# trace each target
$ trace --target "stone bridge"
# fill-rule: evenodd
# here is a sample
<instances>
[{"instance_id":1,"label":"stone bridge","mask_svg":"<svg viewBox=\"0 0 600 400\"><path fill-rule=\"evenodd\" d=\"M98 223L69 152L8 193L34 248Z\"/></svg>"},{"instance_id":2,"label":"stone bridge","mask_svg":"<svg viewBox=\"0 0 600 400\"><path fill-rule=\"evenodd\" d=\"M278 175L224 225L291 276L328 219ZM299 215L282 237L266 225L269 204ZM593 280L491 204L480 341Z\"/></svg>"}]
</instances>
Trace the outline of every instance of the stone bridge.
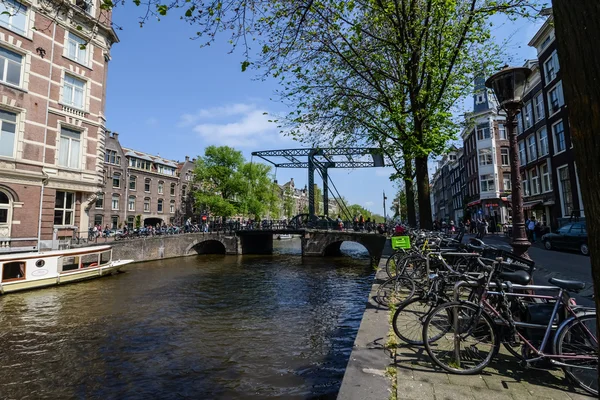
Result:
<instances>
[{"instance_id":1,"label":"stone bridge","mask_svg":"<svg viewBox=\"0 0 600 400\"><path fill-rule=\"evenodd\" d=\"M230 255L253 254L273 254L273 237L283 231L255 230L247 231L238 231L234 234L212 233L193 233L177 235L158 236L126 240L113 242L113 257L123 259L133 259L137 261L151 260L200 254L225 254ZM384 236L373 234L353 232L314 230L305 230L297 233L301 235L302 256L335 256L340 255L340 247L342 242L349 241L360 243L368 250L372 262L379 262L386 240Z\"/></svg>"}]
</instances>

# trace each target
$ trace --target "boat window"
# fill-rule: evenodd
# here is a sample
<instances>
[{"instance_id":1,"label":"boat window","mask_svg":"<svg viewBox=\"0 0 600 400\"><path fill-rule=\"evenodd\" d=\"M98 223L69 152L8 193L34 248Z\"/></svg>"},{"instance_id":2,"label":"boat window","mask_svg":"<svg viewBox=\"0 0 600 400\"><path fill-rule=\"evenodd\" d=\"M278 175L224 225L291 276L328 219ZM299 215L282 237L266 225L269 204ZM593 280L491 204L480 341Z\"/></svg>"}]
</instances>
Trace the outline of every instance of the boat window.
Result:
<instances>
[{"instance_id":1,"label":"boat window","mask_svg":"<svg viewBox=\"0 0 600 400\"><path fill-rule=\"evenodd\" d=\"M101 265L108 264L111 260L111 252L110 250L101 253L100 263Z\"/></svg>"},{"instance_id":2,"label":"boat window","mask_svg":"<svg viewBox=\"0 0 600 400\"><path fill-rule=\"evenodd\" d=\"M3 282L11 280L25 279L25 273L26 267L25 269L26 263L23 261L15 261L13 262L8 262L3 264L2 273L2 280Z\"/></svg>"},{"instance_id":3,"label":"boat window","mask_svg":"<svg viewBox=\"0 0 600 400\"><path fill-rule=\"evenodd\" d=\"M79 257L77 256L65 256L67 257L63 257L63 265L62 270L63 272L68 271L75 270L79 268Z\"/></svg>"},{"instance_id":4,"label":"boat window","mask_svg":"<svg viewBox=\"0 0 600 400\"><path fill-rule=\"evenodd\" d=\"M90 254L82 255L81 258L81 268L96 267L98 266L99 253L95 253L94 254Z\"/></svg>"}]
</instances>

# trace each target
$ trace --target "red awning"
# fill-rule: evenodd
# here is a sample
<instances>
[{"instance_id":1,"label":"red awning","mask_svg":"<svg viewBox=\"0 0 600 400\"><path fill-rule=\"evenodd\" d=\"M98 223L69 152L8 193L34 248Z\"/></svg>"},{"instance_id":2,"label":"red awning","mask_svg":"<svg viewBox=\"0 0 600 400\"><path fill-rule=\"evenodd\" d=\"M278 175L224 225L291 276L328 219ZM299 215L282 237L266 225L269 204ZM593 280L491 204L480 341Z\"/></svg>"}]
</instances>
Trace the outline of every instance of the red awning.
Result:
<instances>
[{"instance_id":1,"label":"red awning","mask_svg":"<svg viewBox=\"0 0 600 400\"><path fill-rule=\"evenodd\" d=\"M467 204L467 207L471 207L477 205L481 203L481 200L477 200Z\"/></svg>"}]
</instances>

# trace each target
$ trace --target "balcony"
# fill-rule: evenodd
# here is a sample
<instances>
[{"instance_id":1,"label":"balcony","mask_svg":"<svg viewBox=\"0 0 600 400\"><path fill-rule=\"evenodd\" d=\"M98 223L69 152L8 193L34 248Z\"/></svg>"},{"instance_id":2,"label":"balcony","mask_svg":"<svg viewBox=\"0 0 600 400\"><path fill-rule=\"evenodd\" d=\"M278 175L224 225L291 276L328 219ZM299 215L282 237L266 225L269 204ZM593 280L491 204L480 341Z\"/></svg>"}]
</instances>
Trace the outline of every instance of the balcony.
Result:
<instances>
[{"instance_id":1,"label":"balcony","mask_svg":"<svg viewBox=\"0 0 600 400\"><path fill-rule=\"evenodd\" d=\"M86 112L79 109L64 105L65 104L61 104L62 110L63 111L70 114L81 118L85 118L87 113Z\"/></svg>"}]
</instances>

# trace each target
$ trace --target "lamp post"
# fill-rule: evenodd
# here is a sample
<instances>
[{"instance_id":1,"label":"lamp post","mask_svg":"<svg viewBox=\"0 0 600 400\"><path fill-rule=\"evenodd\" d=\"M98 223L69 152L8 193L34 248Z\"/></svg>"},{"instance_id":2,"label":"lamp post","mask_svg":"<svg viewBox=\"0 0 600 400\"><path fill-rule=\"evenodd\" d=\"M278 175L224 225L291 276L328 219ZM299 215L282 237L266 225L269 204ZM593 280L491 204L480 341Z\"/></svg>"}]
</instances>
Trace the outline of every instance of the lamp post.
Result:
<instances>
[{"instance_id":1,"label":"lamp post","mask_svg":"<svg viewBox=\"0 0 600 400\"><path fill-rule=\"evenodd\" d=\"M523 103L522 99L527 85L527 80L532 71L528 68L522 67L506 67L490 77L485 83L486 87L492 89L497 99L500 108L506 112L506 126L509 138L509 150L511 165L512 222L513 228L511 245L515 255L530 259L527 251L531 244L528 240L526 233L523 208L522 185L518 152L516 126L515 118L522 108Z\"/></svg>"}]
</instances>

